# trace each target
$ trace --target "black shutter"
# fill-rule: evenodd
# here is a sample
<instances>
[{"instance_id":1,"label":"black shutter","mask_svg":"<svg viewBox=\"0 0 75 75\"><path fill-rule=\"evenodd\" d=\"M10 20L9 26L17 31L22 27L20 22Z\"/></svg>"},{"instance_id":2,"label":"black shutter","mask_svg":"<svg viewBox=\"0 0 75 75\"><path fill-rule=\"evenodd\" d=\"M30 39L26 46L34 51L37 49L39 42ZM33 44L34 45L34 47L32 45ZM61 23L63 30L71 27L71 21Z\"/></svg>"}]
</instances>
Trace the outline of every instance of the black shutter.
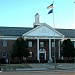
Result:
<instances>
[{"instance_id":1,"label":"black shutter","mask_svg":"<svg viewBox=\"0 0 75 75\"><path fill-rule=\"evenodd\" d=\"M3 40L1 40L0 43L1 46L3 46Z\"/></svg>"},{"instance_id":2,"label":"black shutter","mask_svg":"<svg viewBox=\"0 0 75 75\"><path fill-rule=\"evenodd\" d=\"M34 52L32 52L32 57L34 57Z\"/></svg>"},{"instance_id":3,"label":"black shutter","mask_svg":"<svg viewBox=\"0 0 75 75\"><path fill-rule=\"evenodd\" d=\"M32 48L34 46L34 42L32 40Z\"/></svg>"}]
</instances>

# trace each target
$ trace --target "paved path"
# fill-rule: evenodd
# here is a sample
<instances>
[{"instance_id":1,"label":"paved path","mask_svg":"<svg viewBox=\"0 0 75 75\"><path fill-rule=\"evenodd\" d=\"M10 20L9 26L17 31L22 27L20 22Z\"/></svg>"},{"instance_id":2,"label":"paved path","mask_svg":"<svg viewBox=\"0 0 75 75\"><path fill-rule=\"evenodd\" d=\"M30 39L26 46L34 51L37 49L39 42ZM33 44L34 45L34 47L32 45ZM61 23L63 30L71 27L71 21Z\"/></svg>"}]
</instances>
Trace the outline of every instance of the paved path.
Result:
<instances>
[{"instance_id":1,"label":"paved path","mask_svg":"<svg viewBox=\"0 0 75 75\"><path fill-rule=\"evenodd\" d=\"M70 69L75 69L75 64L73 63L57 63L56 66L57 69L65 69L63 70ZM55 68L54 64L50 64L46 63L47 64L28 64L33 67L31 68L44 68L51 69L55 69Z\"/></svg>"},{"instance_id":2,"label":"paved path","mask_svg":"<svg viewBox=\"0 0 75 75\"><path fill-rule=\"evenodd\" d=\"M42 64L39 63L35 64L28 64L33 68L17 68L15 69L14 70L19 71L42 71L55 70L55 68L54 64L47 64L49 63ZM71 64L67 63L58 63L60 64L56 64L56 69L59 70L71 70L75 71L75 64L73 63L74 64L70 63ZM2 69L2 71L13 71L13 70L13 69L9 69L9 68L5 70Z\"/></svg>"},{"instance_id":3,"label":"paved path","mask_svg":"<svg viewBox=\"0 0 75 75\"><path fill-rule=\"evenodd\" d=\"M60 71L56 70L54 71L18 71L6 72L0 72L0 75L75 75L75 73L71 71L65 71L61 70L63 71L59 70Z\"/></svg>"}]
</instances>

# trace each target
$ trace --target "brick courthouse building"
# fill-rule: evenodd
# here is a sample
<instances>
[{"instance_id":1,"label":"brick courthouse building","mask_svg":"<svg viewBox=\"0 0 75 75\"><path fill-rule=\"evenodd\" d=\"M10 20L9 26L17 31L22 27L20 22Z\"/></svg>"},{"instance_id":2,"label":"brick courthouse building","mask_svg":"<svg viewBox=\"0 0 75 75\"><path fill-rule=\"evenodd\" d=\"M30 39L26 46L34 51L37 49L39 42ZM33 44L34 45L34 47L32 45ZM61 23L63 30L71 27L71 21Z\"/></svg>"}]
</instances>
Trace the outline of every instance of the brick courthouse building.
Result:
<instances>
[{"instance_id":1,"label":"brick courthouse building","mask_svg":"<svg viewBox=\"0 0 75 75\"><path fill-rule=\"evenodd\" d=\"M32 24L34 25L33 28L27 27L29 28L25 27L0 27L0 58L9 59L9 51L12 50L12 47L15 41L18 37L23 37L24 39L28 41L28 48L30 52L30 56L26 59L31 60L39 60L39 61L43 60L52 61L54 58L54 38L55 40L55 44L56 54L56 58L59 59L61 58L61 53L60 55L61 50L60 47L62 39L63 41L65 38L69 38L73 41L75 41L75 32L74 34L75 30L73 29L57 29L53 30L55 29L53 28L47 24L45 23L40 23L39 20L39 16L38 12L35 16L35 22ZM55 34L55 38L54 36ZM75 43L74 44L75 46Z\"/></svg>"}]
</instances>

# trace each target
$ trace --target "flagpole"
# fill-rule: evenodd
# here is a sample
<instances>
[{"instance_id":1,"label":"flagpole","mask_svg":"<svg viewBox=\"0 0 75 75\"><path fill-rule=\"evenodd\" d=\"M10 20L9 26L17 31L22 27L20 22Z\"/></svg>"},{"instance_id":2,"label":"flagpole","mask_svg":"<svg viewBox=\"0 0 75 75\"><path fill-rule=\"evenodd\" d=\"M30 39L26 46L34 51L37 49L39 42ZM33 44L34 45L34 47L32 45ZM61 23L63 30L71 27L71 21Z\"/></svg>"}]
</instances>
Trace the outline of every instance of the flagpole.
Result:
<instances>
[{"instance_id":1,"label":"flagpole","mask_svg":"<svg viewBox=\"0 0 75 75\"><path fill-rule=\"evenodd\" d=\"M56 70L56 54L55 41L55 26L54 13L54 8L53 4L54 4L54 0L53 1L53 3L52 4L47 7L47 9L52 8L48 13L48 14L53 13L53 19L54 31L54 42L53 40L54 44L54 65Z\"/></svg>"},{"instance_id":2,"label":"flagpole","mask_svg":"<svg viewBox=\"0 0 75 75\"><path fill-rule=\"evenodd\" d=\"M54 13L54 6L53 9L53 19L54 31L54 64L56 70L56 52L55 41L55 24ZM53 0L53 4L54 4L54 0Z\"/></svg>"}]
</instances>

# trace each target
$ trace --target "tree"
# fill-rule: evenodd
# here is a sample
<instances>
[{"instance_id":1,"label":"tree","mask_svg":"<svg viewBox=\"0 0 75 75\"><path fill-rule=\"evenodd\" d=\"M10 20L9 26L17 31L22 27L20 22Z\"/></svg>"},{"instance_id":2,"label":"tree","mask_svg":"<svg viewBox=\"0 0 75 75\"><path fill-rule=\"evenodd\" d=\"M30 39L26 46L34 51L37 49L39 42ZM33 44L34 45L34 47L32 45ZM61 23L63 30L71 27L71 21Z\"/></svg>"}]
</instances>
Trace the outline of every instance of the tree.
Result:
<instances>
[{"instance_id":1,"label":"tree","mask_svg":"<svg viewBox=\"0 0 75 75\"><path fill-rule=\"evenodd\" d=\"M27 50L28 46L28 42L26 41L21 37L19 37L15 42L12 49L13 49L12 52L11 56L12 58L17 57L19 57L21 59L24 57L28 57L30 54L28 48Z\"/></svg>"},{"instance_id":2,"label":"tree","mask_svg":"<svg viewBox=\"0 0 75 75\"><path fill-rule=\"evenodd\" d=\"M62 54L63 56L68 58L69 60L69 56L70 57L74 58L75 54L74 56L75 52L74 46L71 40L69 39L66 40L64 40L62 44L62 51L63 49Z\"/></svg>"}]
</instances>

